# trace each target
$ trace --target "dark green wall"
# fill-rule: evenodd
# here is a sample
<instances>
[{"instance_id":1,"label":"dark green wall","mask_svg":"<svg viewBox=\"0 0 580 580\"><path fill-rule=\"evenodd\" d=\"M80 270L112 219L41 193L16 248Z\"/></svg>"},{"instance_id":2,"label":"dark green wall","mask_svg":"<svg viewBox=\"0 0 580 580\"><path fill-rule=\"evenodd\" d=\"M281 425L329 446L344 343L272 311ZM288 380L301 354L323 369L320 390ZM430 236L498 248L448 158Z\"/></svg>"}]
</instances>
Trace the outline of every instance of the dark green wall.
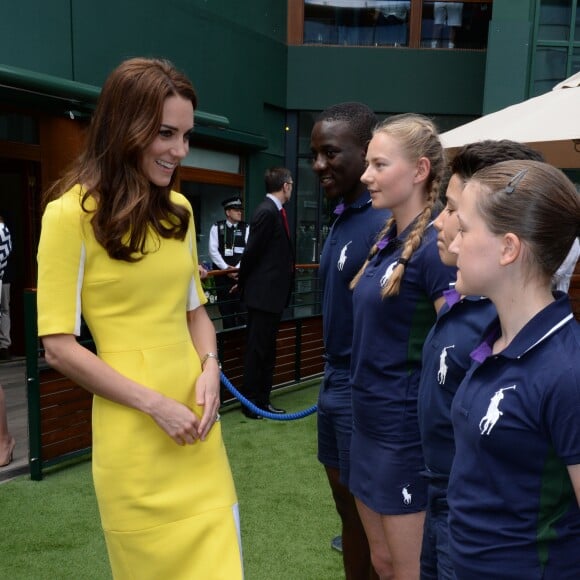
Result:
<instances>
[{"instance_id":1,"label":"dark green wall","mask_svg":"<svg viewBox=\"0 0 580 580\"><path fill-rule=\"evenodd\" d=\"M2 1L11 7L2 9L0 21L0 63L100 86L112 68L125 58L140 55L170 58L191 77L199 94L200 110L228 117L232 130L266 137L268 144L266 151L249 153L247 191L251 206L263 195L262 172L267 165L284 163L285 110L320 110L333 103L348 100L362 100L380 113L413 111L436 115L475 116L525 98L527 91L531 31L536 0L495 0L488 52L334 47L285 46L287 3L279 0L253 0L247 3L236 0L141 0L137 2L122 0L21 0L14 2Z\"/></svg>"},{"instance_id":2,"label":"dark green wall","mask_svg":"<svg viewBox=\"0 0 580 580\"><path fill-rule=\"evenodd\" d=\"M196 7L203 2L173 1L168 8L157 0L140 0L139 4L110 0L95 2L74 2L73 20L74 40L74 73L77 81L101 85L110 70L122 59L138 55L167 57L190 76L199 94L199 105L202 110L228 117L234 129L260 134L264 134L263 103L270 103L280 107L285 106L286 62L285 33L278 39L258 33L241 23L225 19L209 10ZM231 1L220 1L223 14L228 15L228 4L237 7L238 3ZM286 27L285 13L278 25ZM269 2L261 0L254 3L265 7ZM107 39L103 43L103 31Z\"/></svg>"},{"instance_id":3,"label":"dark green wall","mask_svg":"<svg viewBox=\"0 0 580 580\"><path fill-rule=\"evenodd\" d=\"M10 10L3 10L0 20L0 63L27 69L89 84L100 86L110 71L123 59L134 56L156 56L168 58L190 76L199 94L200 109L228 117L236 130L264 135L264 102L285 109L286 89L286 4L264 0L253 0L249 6L236 0L222 0L218 3L187 0L141 0L137 3L118 0L100 0L94 3L83 0L21 0L11 3Z\"/></svg>"},{"instance_id":4,"label":"dark green wall","mask_svg":"<svg viewBox=\"0 0 580 580\"><path fill-rule=\"evenodd\" d=\"M138 55L152 55L170 58L190 75L199 93L201 110L227 116L233 129L263 135L276 133L267 120L264 107L317 110L340 100L362 100L380 112L416 111L437 114L472 115L499 108L527 96L531 30L536 0L494 0L488 52L444 51L334 47L285 47L287 2L264 0L241 2L234 0L171 0L161 3L157 0L88 2L84 0L19 0L4 8L0 20L0 63L100 86L111 69L123 58Z\"/></svg>"},{"instance_id":5,"label":"dark green wall","mask_svg":"<svg viewBox=\"0 0 580 580\"><path fill-rule=\"evenodd\" d=\"M143 0L129 2L122 0L19 0L2 9L0 20L0 63L92 85L100 86L113 68L123 59L135 56L156 56L170 59L192 79L198 93L200 110L228 117L233 130L267 137L269 146L265 153L255 152L248 155L247 190L251 204L263 195L263 169L270 164L283 164L284 144L284 113L286 106L286 2L263 0L240 2L236 0Z\"/></svg>"},{"instance_id":6,"label":"dark green wall","mask_svg":"<svg viewBox=\"0 0 580 580\"><path fill-rule=\"evenodd\" d=\"M285 1L260 0L240 1L190 0L189 5L211 14L220 20L230 22L276 40L285 42L286 36L286 21L287 7Z\"/></svg>"},{"instance_id":7,"label":"dark green wall","mask_svg":"<svg viewBox=\"0 0 580 580\"><path fill-rule=\"evenodd\" d=\"M529 95L528 86L529 82L532 45L533 20L536 0L495 0L489 31L483 113L489 113L526 99Z\"/></svg>"},{"instance_id":8,"label":"dark green wall","mask_svg":"<svg viewBox=\"0 0 580 580\"><path fill-rule=\"evenodd\" d=\"M513 20L520 19L526 16L531 16L533 8L537 0L494 0L493 9L493 16L496 17L500 20Z\"/></svg>"},{"instance_id":9,"label":"dark green wall","mask_svg":"<svg viewBox=\"0 0 580 580\"><path fill-rule=\"evenodd\" d=\"M481 113L485 64L485 53L470 51L443 51L423 50L297 46L288 48L288 89L287 104L289 109L318 110L337 102L354 100L364 102L378 112L414 112L438 114L477 115Z\"/></svg>"},{"instance_id":10,"label":"dark green wall","mask_svg":"<svg viewBox=\"0 0 580 580\"><path fill-rule=\"evenodd\" d=\"M70 10L70 0L20 0L16 1L0 0L0 63L69 79L72 77Z\"/></svg>"}]
</instances>

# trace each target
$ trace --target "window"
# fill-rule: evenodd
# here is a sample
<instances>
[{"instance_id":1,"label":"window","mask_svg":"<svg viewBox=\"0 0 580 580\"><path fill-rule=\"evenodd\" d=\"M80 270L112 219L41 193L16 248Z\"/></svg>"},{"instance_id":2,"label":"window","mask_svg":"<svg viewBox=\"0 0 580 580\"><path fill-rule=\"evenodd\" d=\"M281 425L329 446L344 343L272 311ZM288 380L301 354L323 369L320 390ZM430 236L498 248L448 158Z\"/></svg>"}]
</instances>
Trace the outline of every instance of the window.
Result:
<instances>
[{"instance_id":1,"label":"window","mask_svg":"<svg viewBox=\"0 0 580 580\"><path fill-rule=\"evenodd\" d=\"M485 49L487 45L488 30L491 17L491 3L483 2L438 2L431 0L423 0L423 6L421 24L421 47L440 48Z\"/></svg>"},{"instance_id":2,"label":"window","mask_svg":"<svg viewBox=\"0 0 580 580\"><path fill-rule=\"evenodd\" d=\"M580 70L580 11L578 0L538 0L536 12L535 27L535 50L530 90L530 96L536 96L552 89L555 84Z\"/></svg>"},{"instance_id":3,"label":"window","mask_svg":"<svg viewBox=\"0 0 580 580\"><path fill-rule=\"evenodd\" d=\"M197 240L198 257L201 262L209 262L208 240L209 231L213 223L224 218L224 211L221 202L230 197L239 196L243 199L245 177L242 157L236 152L219 151L201 147L191 146L188 156L183 160L179 172L179 182L175 188L186 196L192 206L194 216Z\"/></svg>"},{"instance_id":4,"label":"window","mask_svg":"<svg viewBox=\"0 0 580 580\"><path fill-rule=\"evenodd\" d=\"M404 0L385 2L369 2L362 0L305 0L304 39L304 44L326 44L358 46L407 46L409 34L409 19L410 1Z\"/></svg>"},{"instance_id":5,"label":"window","mask_svg":"<svg viewBox=\"0 0 580 580\"><path fill-rule=\"evenodd\" d=\"M486 48L488 27L491 17L492 0L436 2L432 0L289 0L289 26L288 43L293 44L393 47L457 48L482 50Z\"/></svg>"}]
</instances>

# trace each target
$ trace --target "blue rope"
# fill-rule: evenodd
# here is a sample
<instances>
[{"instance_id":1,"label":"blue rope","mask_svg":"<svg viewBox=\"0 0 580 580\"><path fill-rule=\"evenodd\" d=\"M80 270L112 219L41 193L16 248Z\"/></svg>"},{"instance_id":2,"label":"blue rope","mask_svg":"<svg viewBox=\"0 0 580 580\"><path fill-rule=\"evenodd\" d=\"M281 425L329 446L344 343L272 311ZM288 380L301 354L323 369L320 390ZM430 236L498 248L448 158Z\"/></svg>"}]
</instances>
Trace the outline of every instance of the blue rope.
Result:
<instances>
[{"instance_id":1,"label":"blue rope","mask_svg":"<svg viewBox=\"0 0 580 580\"><path fill-rule=\"evenodd\" d=\"M222 382L229 391L246 407L253 412L259 415L269 419L281 421L289 421L303 418L314 413L317 409L316 405L301 411L293 413L279 414L271 413L260 408L241 394L233 385L225 375L220 370L220 377Z\"/></svg>"}]
</instances>

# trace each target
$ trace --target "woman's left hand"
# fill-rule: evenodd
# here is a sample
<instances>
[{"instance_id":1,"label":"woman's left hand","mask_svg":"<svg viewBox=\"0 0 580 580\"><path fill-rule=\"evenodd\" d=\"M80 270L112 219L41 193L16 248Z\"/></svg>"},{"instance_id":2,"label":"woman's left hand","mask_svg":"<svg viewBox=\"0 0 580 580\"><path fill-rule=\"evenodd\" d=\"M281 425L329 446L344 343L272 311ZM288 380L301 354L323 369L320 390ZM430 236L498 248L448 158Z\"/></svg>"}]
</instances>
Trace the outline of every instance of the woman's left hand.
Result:
<instances>
[{"instance_id":1,"label":"woman's left hand","mask_svg":"<svg viewBox=\"0 0 580 580\"><path fill-rule=\"evenodd\" d=\"M204 356L208 353L216 353L217 349L215 329L214 325L203 306L200 306L187 312L187 322L194 347L203 362L202 371L196 382L195 388L196 396L196 403L203 408L203 414L198 429L198 436L203 441L213 425L219 418L218 412L220 405L220 372L219 363L215 356Z\"/></svg>"},{"instance_id":2,"label":"woman's left hand","mask_svg":"<svg viewBox=\"0 0 580 580\"><path fill-rule=\"evenodd\" d=\"M211 428L219 418L220 396L220 373L218 365L215 359L208 359L204 365L204 369L198 378L196 384L196 403L203 408L203 414L198 429L198 436L203 442Z\"/></svg>"}]
</instances>

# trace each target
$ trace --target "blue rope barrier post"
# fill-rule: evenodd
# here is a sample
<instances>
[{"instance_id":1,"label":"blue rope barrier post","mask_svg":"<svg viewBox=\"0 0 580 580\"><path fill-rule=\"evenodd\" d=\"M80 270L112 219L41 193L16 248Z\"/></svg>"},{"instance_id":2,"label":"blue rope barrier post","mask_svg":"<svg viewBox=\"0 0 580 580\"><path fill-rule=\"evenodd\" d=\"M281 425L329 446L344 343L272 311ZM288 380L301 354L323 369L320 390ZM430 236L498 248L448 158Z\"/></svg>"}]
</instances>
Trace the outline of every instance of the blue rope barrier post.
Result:
<instances>
[{"instance_id":1,"label":"blue rope barrier post","mask_svg":"<svg viewBox=\"0 0 580 580\"><path fill-rule=\"evenodd\" d=\"M300 419L309 416L318 410L316 405L298 412L292 413L287 413L282 415L271 413L260 408L246 398L238 391L224 374L223 372L220 372L220 377L223 384L242 404L255 413L269 419L280 421L287 421Z\"/></svg>"}]
</instances>

